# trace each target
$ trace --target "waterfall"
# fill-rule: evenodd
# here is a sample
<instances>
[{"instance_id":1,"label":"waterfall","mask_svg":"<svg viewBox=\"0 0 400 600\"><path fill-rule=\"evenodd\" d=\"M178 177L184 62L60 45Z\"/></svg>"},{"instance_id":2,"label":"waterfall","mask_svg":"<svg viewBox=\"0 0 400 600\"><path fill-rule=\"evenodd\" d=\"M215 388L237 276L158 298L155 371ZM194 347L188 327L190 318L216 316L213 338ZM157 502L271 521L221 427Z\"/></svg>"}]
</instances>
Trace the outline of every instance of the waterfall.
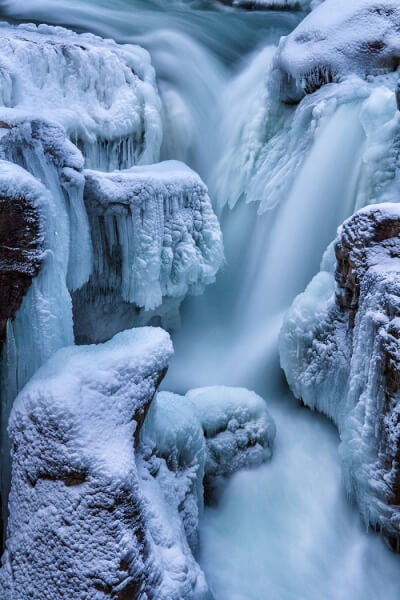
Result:
<instances>
[{"instance_id":1,"label":"waterfall","mask_svg":"<svg viewBox=\"0 0 400 600\"><path fill-rule=\"evenodd\" d=\"M246 386L265 396L277 423L277 440L272 464L235 475L225 488L219 504L204 511L201 534L201 563L216 600L308 599L375 600L384 590L385 600L398 600L400 593L399 558L389 555L379 538L366 533L354 508L349 505L341 481L336 434L328 422L298 407L283 384L278 361L277 339L285 310L319 270L321 261L332 262L329 246L340 223L362 205L385 200L392 189L391 165L381 168L391 142L381 128L393 119L395 75L367 82L356 79L326 87L303 99L298 106L282 105L278 99L274 71L274 54L280 37L294 28L302 13L240 12L199 2L129 0L61 0L55 9L52 0L0 0L0 8L7 18L40 20L112 37L119 42L139 43L150 53L157 75L157 84L162 103L163 139L156 135L150 140L163 160L183 160L200 173L209 188L224 234L226 263L215 284L199 295L186 299L181 312L182 326L173 333L175 354L163 388L183 395L190 388L217 384ZM121 135L118 149L79 144L90 168L111 168L131 165L133 150Z\"/></svg>"}]
</instances>

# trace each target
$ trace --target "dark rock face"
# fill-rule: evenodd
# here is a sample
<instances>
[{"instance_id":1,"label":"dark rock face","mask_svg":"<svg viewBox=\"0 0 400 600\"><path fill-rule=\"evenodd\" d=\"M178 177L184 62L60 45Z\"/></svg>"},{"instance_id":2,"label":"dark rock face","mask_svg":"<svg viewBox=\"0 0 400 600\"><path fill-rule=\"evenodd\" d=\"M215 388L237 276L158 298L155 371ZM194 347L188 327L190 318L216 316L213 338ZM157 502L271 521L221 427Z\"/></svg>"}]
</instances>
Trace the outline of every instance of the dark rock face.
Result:
<instances>
[{"instance_id":1,"label":"dark rock face","mask_svg":"<svg viewBox=\"0 0 400 600\"><path fill-rule=\"evenodd\" d=\"M361 211L343 225L340 236L335 245L335 250L337 265L335 277L338 285L336 296L339 308L343 311L349 311L349 320L352 327L359 307L360 290L362 282L370 266L368 258L376 252L383 252L392 258L400 258L400 244L398 240L400 236L400 221L392 214L386 214L380 209L375 210Z\"/></svg>"},{"instance_id":2,"label":"dark rock face","mask_svg":"<svg viewBox=\"0 0 400 600\"><path fill-rule=\"evenodd\" d=\"M22 302L23 298L30 286L33 278L38 274L40 267L41 237L37 210L28 198L21 196L0 196L0 348L5 339L7 319L13 319Z\"/></svg>"},{"instance_id":3,"label":"dark rock face","mask_svg":"<svg viewBox=\"0 0 400 600\"><path fill-rule=\"evenodd\" d=\"M398 204L382 204L365 208L346 221L339 231L335 245L336 261L335 283L332 275L323 271L313 280L305 292L296 299L286 318L281 334L281 363L294 394L303 400L304 404L327 415L337 424L341 438L340 450L347 489L358 503L364 519L382 532L392 548L397 549L400 536L400 212Z\"/></svg>"}]
</instances>

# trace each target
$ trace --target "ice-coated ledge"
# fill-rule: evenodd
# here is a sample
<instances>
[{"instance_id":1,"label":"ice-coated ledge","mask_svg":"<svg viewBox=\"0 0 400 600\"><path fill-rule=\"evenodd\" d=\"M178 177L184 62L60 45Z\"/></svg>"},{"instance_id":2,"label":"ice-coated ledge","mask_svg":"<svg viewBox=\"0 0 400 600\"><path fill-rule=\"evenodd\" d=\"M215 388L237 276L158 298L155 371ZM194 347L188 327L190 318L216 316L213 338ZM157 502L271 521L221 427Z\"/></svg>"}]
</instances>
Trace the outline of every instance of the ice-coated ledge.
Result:
<instances>
[{"instance_id":1,"label":"ice-coated ledge","mask_svg":"<svg viewBox=\"0 0 400 600\"><path fill-rule=\"evenodd\" d=\"M177 307L187 293L200 293L208 283L212 283L223 261L222 235L205 186L198 175L181 162L168 161L154 165L135 167L125 171L102 173L98 171L85 171L85 201L90 224L94 256L92 277L89 282L73 299L80 337L100 342L110 334L95 327L107 310L108 325L117 329L137 325L139 319L150 319L165 313L165 307L173 299ZM113 311L108 309L112 303Z\"/></svg>"},{"instance_id":2,"label":"ice-coated ledge","mask_svg":"<svg viewBox=\"0 0 400 600\"><path fill-rule=\"evenodd\" d=\"M311 93L325 84L339 81L351 74L365 77L395 70L400 65L400 6L396 0L351 0L326 0L306 17L293 32L281 40L276 61L276 67L279 74L280 95L283 102L294 103L300 101L305 94Z\"/></svg>"},{"instance_id":3,"label":"ice-coated ledge","mask_svg":"<svg viewBox=\"0 0 400 600\"><path fill-rule=\"evenodd\" d=\"M42 260L45 220L43 208L47 198L45 188L34 178L21 168L9 162L0 160L0 306L0 344L4 342L7 320L13 318L31 284L32 279L38 274Z\"/></svg>"},{"instance_id":4,"label":"ice-coated ledge","mask_svg":"<svg viewBox=\"0 0 400 600\"><path fill-rule=\"evenodd\" d=\"M308 406L327 415L337 424L341 439L340 451L347 490L356 499L364 519L382 532L396 550L400 534L400 418L400 208L398 204L386 203L367 207L359 211L341 226L335 243L336 257L336 274L322 270L310 284L304 293L297 297L285 318L280 341L281 363L293 393Z\"/></svg>"},{"instance_id":5,"label":"ice-coated ledge","mask_svg":"<svg viewBox=\"0 0 400 600\"><path fill-rule=\"evenodd\" d=\"M138 46L124 45L89 34L78 34L60 27L30 24L16 26L0 23L0 106L26 111L37 118L42 118L62 125L72 139L84 152L88 166L105 169L126 168L139 162L148 163L158 160L162 134L159 96L156 88L155 77L148 53Z\"/></svg>"}]
</instances>

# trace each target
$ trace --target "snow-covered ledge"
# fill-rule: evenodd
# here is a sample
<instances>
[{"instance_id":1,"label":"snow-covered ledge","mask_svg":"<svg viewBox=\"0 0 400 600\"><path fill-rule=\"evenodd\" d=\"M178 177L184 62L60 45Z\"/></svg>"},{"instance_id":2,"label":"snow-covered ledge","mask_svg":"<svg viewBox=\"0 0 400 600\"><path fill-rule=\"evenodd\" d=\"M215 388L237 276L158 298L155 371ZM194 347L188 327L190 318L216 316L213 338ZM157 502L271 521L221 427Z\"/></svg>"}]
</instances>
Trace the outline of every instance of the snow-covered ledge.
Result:
<instances>
[{"instance_id":1,"label":"snow-covered ledge","mask_svg":"<svg viewBox=\"0 0 400 600\"><path fill-rule=\"evenodd\" d=\"M365 77L396 70L400 63L400 6L396 0L326 0L306 17L293 32L281 40L276 61L276 67L279 78L280 96L283 101L289 103L299 102L304 95L313 92L325 84L341 81L347 76L352 74Z\"/></svg>"},{"instance_id":2,"label":"snow-covered ledge","mask_svg":"<svg viewBox=\"0 0 400 600\"><path fill-rule=\"evenodd\" d=\"M167 327L176 324L180 304L187 293L201 293L205 286L213 282L224 258L221 230L205 185L197 174L184 164L176 161L167 161L153 165L137 166L127 170L106 173L85 170L85 201L90 224L94 255L93 274L88 284L74 295L74 314L77 339L85 343L104 341L123 329L150 323L162 324Z\"/></svg>"}]
</instances>

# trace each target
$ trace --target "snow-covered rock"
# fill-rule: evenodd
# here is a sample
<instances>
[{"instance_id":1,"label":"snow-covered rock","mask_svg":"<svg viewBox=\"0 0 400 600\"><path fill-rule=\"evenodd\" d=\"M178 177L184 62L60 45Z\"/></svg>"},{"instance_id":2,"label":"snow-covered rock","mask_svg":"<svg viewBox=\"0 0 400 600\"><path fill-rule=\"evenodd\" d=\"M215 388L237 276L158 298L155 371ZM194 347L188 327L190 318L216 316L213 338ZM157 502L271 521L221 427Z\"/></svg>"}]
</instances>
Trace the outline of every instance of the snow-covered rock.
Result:
<instances>
[{"instance_id":1,"label":"snow-covered rock","mask_svg":"<svg viewBox=\"0 0 400 600\"><path fill-rule=\"evenodd\" d=\"M39 273L42 253L43 233L43 224L40 218L41 201L45 192L41 184L20 168L6 161L0 161L0 236L2 241L0 247L0 343L4 342L7 320L13 318L31 284L32 279Z\"/></svg>"},{"instance_id":2,"label":"snow-covered rock","mask_svg":"<svg viewBox=\"0 0 400 600\"><path fill-rule=\"evenodd\" d=\"M178 474L184 469L190 468L195 478L189 487L190 495L194 492L197 500L195 509L184 511L191 516L187 529L193 533L193 515L201 511L203 500L203 485L206 500L212 501L221 484L228 477L240 469L258 466L271 458L275 432L275 425L267 409L265 401L255 393L244 388L217 386L190 390L184 397L168 392L159 392L151 407L143 429L143 438L149 437L154 443L157 455L165 458L170 469ZM195 534L188 537L195 540ZM180 503L185 506L183 498Z\"/></svg>"},{"instance_id":3,"label":"snow-covered rock","mask_svg":"<svg viewBox=\"0 0 400 600\"><path fill-rule=\"evenodd\" d=\"M386 203L362 209L344 223L339 230L335 245L336 254L335 277L329 267L329 252L325 260L325 268L314 279L303 294L297 297L285 319L280 338L281 363L293 393L308 406L327 415L337 424L341 439L340 451L347 490L357 501L364 519L382 532L396 550L400 536L400 379L400 205Z\"/></svg>"},{"instance_id":4,"label":"snow-covered rock","mask_svg":"<svg viewBox=\"0 0 400 600\"><path fill-rule=\"evenodd\" d=\"M400 63L400 7L397 0L326 0L306 17L293 32L281 40L276 61L276 67L279 74L280 95L282 100L289 103L298 102L306 94L311 93L325 84L340 81L352 73L364 78L384 72L396 70Z\"/></svg>"},{"instance_id":5,"label":"snow-covered rock","mask_svg":"<svg viewBox=\"0 0 400 600\"><path fill-rule=\"evenodd\" d=\"M162 134L159 96L156 88L154 72L147 52L138 46L118 44L111 40L105 40L91 34L77 34L64 28L29 24L16 26L0 23L0 106L25 111L37 118L44 118L63 126L74 143L81 147L88 167L105 169L126 168L138 163L150 163L158 160Z\"/></svg>"},{"instance_id":6,"label":"snow-covered rock","mask_svg":"<svg viewBox=\"0 0 400 600\"><path fill-rule=\"evenodd\" d=\"M123 171L104 173L97 171L85 171L85 200L90 223L94 255L94 271L88 284L74 295L75 330L80 341L103 341L122 329L145 324L161 316L165 324L169 325L186 293L200 293L208 283L212 283L223 260L222 234L205 186L197 174L183 164L175 161L168 161L154 165L137 167Z\"/></svg>"},{"instance_id":7,"label":"snow-covered rock","mask_svg":"<svg viewBox=\"0 0 400 600\"><path fill-rule=\"evenodd\" d=\"M65 263L68 287L71 291L80 287L88 281L92 268L92 252L88 221L83 199L84 180L83 171L84 160L80 151L67 137L63 127L45 119L33 117L31 113L0 107L0 157L21 166L44 184L56 205L56 210L58 214L57 227L59 234L65 241L64 246L59 248L59 259Z\"/></svg>"},{"instance_id":8,"label":"snow-covered rock","mask_svg":"<svg viewBox=\"0 0 400 600\"><path fill-rule=\"evenodd\" d=\"M174 529L167 520L158 531L152 524L151 510L159 514L165 501L161 490L155 483L150 491L152 506L141 492L141 480L136 469L134 445L146 412L166 368L172 349L168 334L159 329L145 328L121 333L105 345L63 348L39 370L18 397L14 405L9 427L13 450L13 472L8 537L1 575L4 599L83 598L151 598L180 600L206 597L194 592L197 585L206 585L197 582L195 564L185 540L179 538L175 529L169 540L162 537L165 529ZM159 554L170 553L170 572L163 573Z\"/></svg>"}]
</instances>

